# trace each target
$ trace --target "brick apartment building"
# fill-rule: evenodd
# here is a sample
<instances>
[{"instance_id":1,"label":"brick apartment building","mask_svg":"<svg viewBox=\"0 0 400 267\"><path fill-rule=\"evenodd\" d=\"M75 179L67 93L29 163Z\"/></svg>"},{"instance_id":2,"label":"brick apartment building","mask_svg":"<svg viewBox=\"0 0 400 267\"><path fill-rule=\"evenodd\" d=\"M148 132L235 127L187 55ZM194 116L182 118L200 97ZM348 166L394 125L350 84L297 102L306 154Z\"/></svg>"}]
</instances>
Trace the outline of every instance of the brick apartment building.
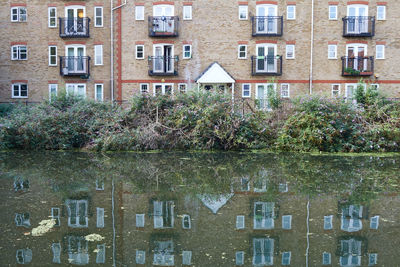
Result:
<instances>
[{"instance_id":1,"label":"brick apartment building","mask_svg":"<svg viewBox=\"0 0 400 267\"><path fill-rule=\"evenodd\" d=\"M362 78L368 83L378 87L388 97L400 97L400 71L396 69L397 59L400 55L400 38L396 24L399 20L400 2L395 0L381 1L357 1L341 0L335 1L289 0L267 1L194 0L178 1L129 0L43 1L9 0L0 2L1 35L10 37L0 40L0 102L29 101L42 101L63 90L98 100L128 101L132 95L143 92L151 94L175 94L191 90L210 90L230 94L234 100L244 100L254 104L254 99L259 99L261 107L266 107L267 92L272 86L284 98L292 98L300 95L316 93L352 98L356 83Z\"/></svg>"}]
</instances>

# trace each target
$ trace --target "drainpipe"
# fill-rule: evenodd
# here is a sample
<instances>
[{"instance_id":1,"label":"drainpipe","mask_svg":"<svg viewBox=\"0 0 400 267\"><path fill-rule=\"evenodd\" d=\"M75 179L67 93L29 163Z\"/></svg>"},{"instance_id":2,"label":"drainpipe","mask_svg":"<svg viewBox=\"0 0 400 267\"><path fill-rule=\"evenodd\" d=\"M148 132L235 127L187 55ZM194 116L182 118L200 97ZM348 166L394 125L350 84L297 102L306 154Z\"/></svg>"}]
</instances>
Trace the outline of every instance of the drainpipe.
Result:
<instances>
[{"instance_id":1,"label":"drainpipe","mask_svg":"<svg viewBox=\"0 0 400 267\"><path fill-rule=\"evenodd\" d=\"M311 29L310 52L310 68L309 87L309 94L311 95L313 92L313 54L314 36L314 0L312 0L311 20Z\"/></svg>"}]
</instances>

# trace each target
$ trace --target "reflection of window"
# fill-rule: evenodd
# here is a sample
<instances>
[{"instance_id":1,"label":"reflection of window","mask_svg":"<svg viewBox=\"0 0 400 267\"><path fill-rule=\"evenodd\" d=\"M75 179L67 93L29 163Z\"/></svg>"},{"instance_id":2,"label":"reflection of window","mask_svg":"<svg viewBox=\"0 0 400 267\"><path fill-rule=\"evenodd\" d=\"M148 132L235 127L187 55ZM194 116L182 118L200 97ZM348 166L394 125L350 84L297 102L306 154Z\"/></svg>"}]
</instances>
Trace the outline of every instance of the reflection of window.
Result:
<instances>
[{"instance_id":1,"label":"reflection of window","mask_svg":"<svg viewBox=\"0 0 400 267\"><path fill-rule=\"evenodd\" d=\"M282 217L282 229L288 230L292 228L291 227L292 215L285 215L283 216Z\"/></svg>"},{"instance_id":2,"label":"reflection of window","mask_svg":"<svg viewBox=\"0 0 400 267\"><path fill-rule=\"evenodd\" d=\"M96 190L104 190L104 180L102 179L96 179Z\"/></svg>"},{"instance_id":3,"label":"reflection of window","mask_svg":"<svg viewBox=\"0 0 400 267\"><path fill-rule=\"evenodd\" d=\"M370 254L369 255L369 262L368 266L373 266L377 264L377 260L378 254L376 253L372 253Z\"/></svg>"},{"instance_id":4,"label":"reflection of window","mask_svg":"<svg viewBox=\"0 0 400 267\"><path fill-rule=\"evenodd\" d=\"M191 229L191 220L190 215L183 215L182 220L182 225L183 229Z\"/></svg>"},{"instance_id":5,"label":"reflection of window","mask_svg":"<svg viewBox=\"0 0 400 267\"><path fill-rule=\"evenodd\" d=\"M333 219L333 215L328 215L330 216L324 216L324 230L331 230L333 228L333 224L332 221Z\"/></svg>"},{"instance_id":6,"label":"reflection of window","mask_svg":"<svg viewBox=\"0 0 400 267\"><path fill-rule=\"evenodd\" d=\"M153 213L154 219L154 228L172 228L174 223L174 202L172 201L155 201L153 202L154 208L154 215Z\"/></svg>"},{"instance_id":7,"label":"reflection of window","mask_svg":"<svg viewBox=\"0 0 400 267\"><path fill-rule=\"evenodd\" d=\"M288 183L280 183L278 189L279 192L283 193L288 192Z\"/></svg>"},{"instance_id":8,"label":"reflection of window","mask_svg":"<svg viewBox=\"0 0 400 267\"><path fill-rule=\"evenodd\" d=\"M30 217L29 213L16 213L15 218L16 226L22 226L27 228L30 227Z\"/></svg>"},{"instance_id":9,"label":"reflection of window","mask_svg":"<svg viewBox=\"0 0 400 267\"><path fill-rule=\"evenodd\" d=\"M192 251L183 251L182 254L182 264L185 265L191 265Z\"/></svg>"},{"instance_id":10,"label":"reflection of window","mask_svg":"<svg viewBox=\"0 0 400 267\"><path fill-rule=\"evenodd\" d=\"M330 265L331 263L331 253L325 252L324 251L322 261L322 265Z\"/></svg>"},{"instance_id":11,"label":"reflection of window","mask_svg":"<svg viewBox=\"0 0 400 267\"><path fill-rule=\"evenodd\" d=\"M61 247L60 243L53 243L52 246L53 259L53 263L61 263L60 257L61 255Z\"/></svg>"},{"instance_id":12,"label":"reflection of window","mask_svg":"<svg viewBox=\"0 0 400 267\"><path fill-rule=\"evenodd\" d=\"M71 264L76 264L81 265L88 264L89 262L88 245L88 241L86 241L84 237L73 236L69 236L68 239L68 253L69 259L68 259Z\"/></svg>"},{"instance_id":13,"label":"reflection of window","mask_svg":"<svg viewBox=\"0 0 400 267\"><path fill-rule=\"evenodd\" d=\"M240 183L241 181L241 191L249 191L250 189L250 183L249 178L241 178Z\"/></svg>"},{"instance_id":14,"label":"reflection of window","mask_svg":"<svg viewBox=\"0 0 400 267\"><path fill-rule=\"evenodd\" d=\"M240 215L236 217L236 229L244 229L245 227L245 216L241 215Z\"/></svg>"},{"instance_id":15,"label":"reflection of window","mask_svg":"<svg viewBox=\"0 0 400 267\"><path fill-rule=\"evenodd\" d=\"M273 229L274 227L274 209L275 203L271 202L258 202L254 203L254 229Z\"/></svg>"},{"instance_id":16,"label":"reflection of window","mask_svg":"<svg viewBox=\"0 0 400 267\"><path fill-rule=\"evenodd\" d=\"M174 249L172 240L167 240L169 241L155 241L155 247L154 252L153 265L172 266L174 265L174 257L173 253Z\"/></svg>"},{"instance_id":17,"label":"reflection of window","mask_svg":"<svg viewBox=\"0 0 400 267\"><path fill-rule=\"evenodd\" d=\"M274 242L274 240L269 238L254 238L253 241L253 265L260 266L268 266L273 264Z\"/></svg>"},{"instance_id":18,"label":"reflection of window","mask_svg":"<svg viewBox=\"0 0 400 267\"><path fill-rule=\"evenodd\" d=\"M184 5L183 8L183 19L186 20L192 20L192 6L190 5Z\"/></svg>"},{"instance_id":19,"label":"reflection of window","mask_svg":"<svg viewBox=\"0 0 400 267\"><path fill-rule=\"evenodd\" d=\"M361 264L361 241L358 241L354 239L351 239L347 240L341 240L341 250L340 265L343 266L360 266Z\"/></svg>"},{"instance_id":20,"label":"reflection of window","mask_svg":"<svg viewBox=\"0 0 400 267\"><path fill-rule=\"evenodd\" d=\"M361 222L363 207L359 205L350 205L343 208L342 209L341 229L344 231L352 232L361 230L362 228L362 220Z\"/></svg>"},{"instance_id":21,"label":"reflection of window","mask_svg":"<svg viewBox=\"0 0 400 267\"><path fill-rule=\"evenodd\" d=\"M379 226L379 216L373 216L375 217L371 217L370 222L370 229L372 229L377 230Z\"/></svg>"},{"instance_id":22,"label":"reflection of window","mask_svg":"<svg viewBox=\"0 0 400 267\"><path fill-rule=\"evenodd\" d=\"M146 260L145 251L140 250L136 250L136 263L139 264L145 264L145 258Z\"/></svg>"},{"instance_id":23,"label":"reflection of window","mask_svg":"<svg viewBox=\"0 0 400 267\"><path fill-rule=\"evenodd\" d=\"M60 226L60 209L58 208L51 208L51 215L52 219L56 220L55 221L55 226Z\"/></svg>"},{"instance_id":24,"label":"reflection of window","mask_svg":"<svg viewBox=\"0 0 400 267\"><path fill-rule=\"evenodd\" d=\"M18 264L26 264L31 262L32 258L32 252L31 250L27 248L28 249L18 249L16 253L16 260Z\"/></svg>"},{"instance_id":25,"label":"reflection of window","mask_svg":"<svg viewBox=\"0 0 400 267\"><path fill-rule=\"evenodd\" d=\"M101 245L97 245L97 252L96 259L96 263L105 263L105 244L99 244Z\"/></svg>"},{"instance_id":26,"label":"reflection of window","mask_svg":"<svg viewBox=\"0 0 400 267\"><path fill-rule=\"evenodd\" d=\"M86 200L68 200L67 199L66 204L68 211L68 226L73 227L88 227L88 201Z\"/></svg>"},{"instance_id":27,"label":"reflection of window","mask_svg":"<svg viewBox=\"0 0 400 267\"><path fill-rule=\"evenodd\" d=\"M16 178L14 181L14 189L17 193L17 191L29 189L29 180L24 179L20 178Z\"/></svg>"},{"instance_id":28,"label":"reflection of window","mask_svg":"<svg viewBox=\"0 0 400 267\"><path fill-rule=\"evenodd\" d=\"M290 265L291 259L291 253L290 251L288 252L283 252L282 255L282 265L287 266L285 265Z\"/></svg>"},{"instance_id":29,"label":"reflection of window","mask_svg":"<svg viewBox=\"0 0 400 267\"><path fill-rule=\"evenodd\" d=\"M244 265L244 252L242 251L237 251L235 257L236 255L236 265Z\"/></svg>"},{"instance_id":30,"label":"reflection of window","mask_svg":"<svg viewBox=\"0 0 400 267\"><path fill-rule=\"evenodd\" d=\"M104 208L101 208L97 207L97 222L96 224L98 228L103 228L104 226Z\"/></svg>"},{"instance_id":31,"label":"reflection of window","mask_svg":"<svg viewBox=\"0 0 400 267\"><path fill-rule=\"evenodd\" d=\"M143 226L144 228L145 220L145 214L136 214L136 227L142 228Z\"/></svg>"}]
</instances>

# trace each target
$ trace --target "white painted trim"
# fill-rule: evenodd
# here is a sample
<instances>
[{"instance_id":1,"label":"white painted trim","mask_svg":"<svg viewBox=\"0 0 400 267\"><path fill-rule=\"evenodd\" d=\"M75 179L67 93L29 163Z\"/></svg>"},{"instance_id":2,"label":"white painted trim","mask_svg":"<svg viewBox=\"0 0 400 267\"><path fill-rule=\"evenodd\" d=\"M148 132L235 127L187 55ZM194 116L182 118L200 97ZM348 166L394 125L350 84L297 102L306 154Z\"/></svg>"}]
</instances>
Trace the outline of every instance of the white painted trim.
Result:
<instances>
[{"instance_id":1,"label":"white painted trim","mask_svg":"<svg viewBox=\"0 0 400 267\"><path fill-rule=\"evenodd\" d=\"M135 7L135 20L138 21L144 21L144 6L142 5L138 5L136 6Z\"/></svg>"},{"instance_id":2,"label":"white painted trim","mask_svg":"<svg viewBox=\"0 0 400 267\"><path fill-rule=\"evenodd\" d=\"M138 44L140 45L135 45L135 59L140 59L138 60L145 59L145 49L144 45L142 45ZM142 52L143 56L142 57L138 57L138 47L142 47Z\"/></svg>"},{"instance_id":3,"label":"white painted trim","mask_svg":"<svg viewBox=\"0 0 400 267\"><path fill-rule=\"evenodd\" d=\"M58 93L58 84L56 83L51 83L53 84L48 84L49 94L49 101L52 101L51 97L52 98L51 90L53 86L55 86L55 90L56 92L54 96L57 97Z\"/></svg>"},{"instance_id":4,"label":"white painted trim","mask_svg":"<svg viewBox=\"0 0 400 267\"><path fill-rule=\"evenodd\" d=\"M95 101L98 101L103 102L104 100L104 84L100 83L96 83L95 86L95 93L94 91L95 97ZM100 86L101 88L101 99L98 99L97 96L97 87Z\"/></svg>"},{"instance_id":5,"label":"white painted trim","mask_svg":"<svg viewBox=\"0 0 400 267\"><path fill-rule=\"evenodd\" d=\"M238 59L247 59L247 48L248 46L244 44L239 44L238 47ZM244 50L245 55L246 56L242 57L240 55L241 52L240 49L241 47L245 47L245 52Z\"/></svg>"},{"instance_id":6,"label":"white painted trim","mask_svg":"<svg viewBox=\"0 0 400 267\"><path fill-rule=\"evenodd\" d=\"M192 6L190 5L184 5L183 8L182 13L183 11L183 20L192 20L193 10ZM189 9L189 13L190 15L189 17L185 17L186 12L188 12L187 9Z\"/></svg>"},{"instance_id":7,"label":"white painted trim","mask_svg":"<svg viewBox=\"0 0 400 267\"><path fill-rule=\"evenodd\" d=\"M57 28L57 22L58 18L57 17L57 8L55 7L48 7L48 27L51 28ZM55 10L55 17L54 15L55 21L55 25L53 26L50 25L50 19L52 18L50 14L51 10L55 9L53 10Z\"/></svg>"},{"instance_id":8,"label":"white painted trim","mask_svg":"<svg viewBox=\"0 0 400 267\"><path fill-rule=\"evenodd\" d=\"M328 44L328 59L337 59L337 45L335 44ZM334 47L335 55L334 57L330 57L329 51L330 53L330 47Z\"/></svg>"},{"instance_id":9,"label":"white painted trim","mask_svg":"<svg viewBox=\"0 0 400 267\"><path fill-rule=\"evenodd\" d=\"M26 83L13 83L11 86L11 94L12 98L28 98L29 96L29 91L28 84ZM20 97L21 94L21 85L26 85L27 89L27 96L21 96ZM18 85L19 87L19 91L18 89L19 95L20 96L18 96L14 96L14 85Z\"/></svg>"},{"instance_id":10,"label":"white painted trim","mask_svg":"<svg viewBox=\"0 0 400 267\"><path fill-rule=\"evenodd\" d=\"M183 45L182 50L182 58L185 59L191 59L192 57L192 45L188 44L184 44L186 45ZM185 56L185 47L186 47L189 46L190 48L190 56L188 57Z\"/></svg>"},{"instance_id":11,"label":"white painted trim","mask_svg":"<svg viewBox=\"0 0 400 267\"><path fill-rule=\"evenodd\" d=\"M329 5L328 10L328 19L331 20L338 20L338 5ZM333 18L330 17L331 13L330 10L331 12L331 8L334 8L335 10L335 17Z\"/></svg>"},{"instance_id":12,"label":"white painted trim","mask_svg":"<svg viewBox=\"0 0 400 267\"><path fill-rule=\"evenodd\" d=\"M296 20L296 5L287 5L287 11L286 9L287 15L286 13L287 20ZM293 13L294 17L293 18L289 18L289 9L290 7L294 8Z\"/></svg>"},{"instance_id":13,"label":"white painted trim","mask_svg":"<svg viewBox=\"0 0 400 267\"><path fill-rule=\"evenodd\" d=\"M56 45L51 45L49 46L48 47L48 62L49 66L57 66L58 64L58 59L57 55L58 53L58 49ZM56 62L55 64L51 64L51 48L54 47L55 47L56 52L55 54Z\"/></svg>"},{"instance_id":14,"label":"white painted trim","mask_svg":"<svg viewBox=\"0 0 400 267\"><path fill-rule=\"evenodd\" d=\"M248 20L248 5L239 5L238 8L238 16L239 20ZM241 14L241 9L245 9L245 14L246 14L245 18L241 18L240 16Z\"/></svg>"},{"instance_id":15,"label":"white painted trim","mask_svg":"<svg viewBox=\"0 0 400 267\"><path fill-rule=\"evenodd\" d=\"M104 10L102 6L95 6L94 9L94 16L93 14L94 20L94 27L103 27L104 23ZM96 11L97 9L101 9L101 16L97 16ZM101 17L101 24L99 25L95 24L97 23L97 18L100 17Z\"/></svg>"},{"instance_id":16,"label":"white painted trim","mask_svg":"<svg viewBox=\"0 0 400 267\"><path fill-rule=\"evenodd\" d=\"M249 83L245 83L243 84L242 85L242 98L251 98L251 90L252 92L251 88L251 84ZM244 86L247 85L249 86L249 95L247 96L244 95Z\"/></svg>"}]
</instances>

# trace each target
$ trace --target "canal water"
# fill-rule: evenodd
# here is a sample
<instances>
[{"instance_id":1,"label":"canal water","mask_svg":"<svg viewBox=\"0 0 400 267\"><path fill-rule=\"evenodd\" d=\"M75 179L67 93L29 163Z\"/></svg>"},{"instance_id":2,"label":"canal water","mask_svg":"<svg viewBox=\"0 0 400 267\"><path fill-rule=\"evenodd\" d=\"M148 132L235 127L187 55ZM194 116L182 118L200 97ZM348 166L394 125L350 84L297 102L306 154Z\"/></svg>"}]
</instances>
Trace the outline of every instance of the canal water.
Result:
<instances>
[{"instance_id":1,"label":"canal water","mask_svg":"<svg viewBox=\"0 0 400 267\"><path fill-rule=\"evenodd\" d=\"M54 152L1 152L0 157L0 266L69 266L74 265L97 266L345 266L400 266L400 199L399 195L400 155L345 156L327 155L255 153L185 153L181 152L161 153L108 153Z\"/></svg>"}]
</instances>

